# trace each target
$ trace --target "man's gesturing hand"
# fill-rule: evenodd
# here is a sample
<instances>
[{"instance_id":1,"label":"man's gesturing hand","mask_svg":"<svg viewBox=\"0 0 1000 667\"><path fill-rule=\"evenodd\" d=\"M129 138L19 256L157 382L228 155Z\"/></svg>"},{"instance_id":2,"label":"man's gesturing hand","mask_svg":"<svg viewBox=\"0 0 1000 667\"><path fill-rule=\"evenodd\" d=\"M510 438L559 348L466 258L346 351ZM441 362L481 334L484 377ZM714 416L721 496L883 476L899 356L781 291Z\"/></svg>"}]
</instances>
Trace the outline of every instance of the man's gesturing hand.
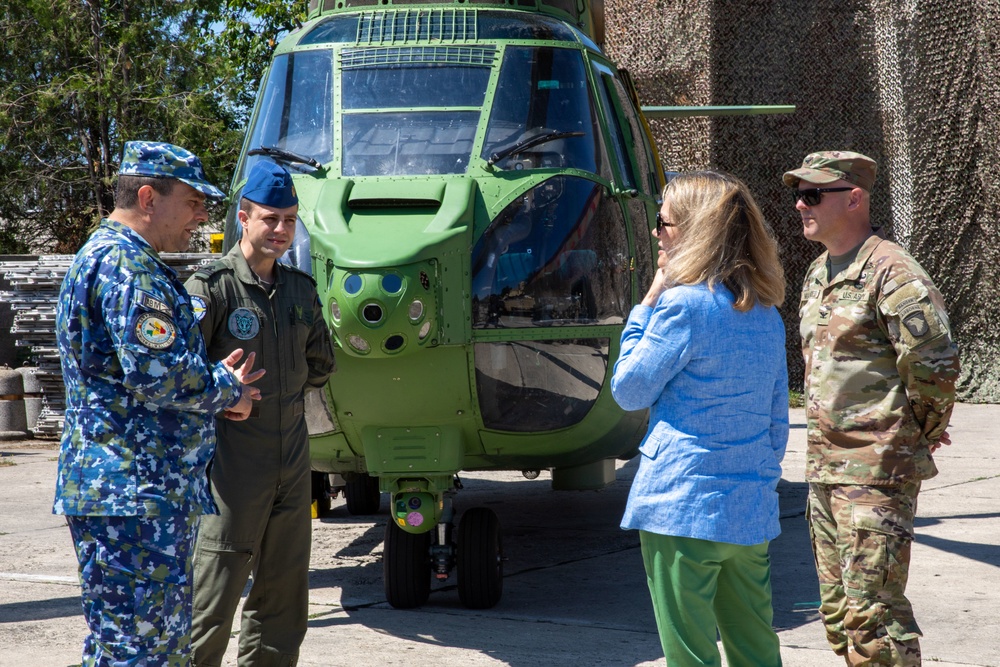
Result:
<instances>
[{"instance_id":1,"label":"man's gesturing hand","mask_svg":"<svg viewBox=\"0 0 1000 667\"><path fill-rule=\"evenodd\" d=\"M255 360L255 352L250 352L242 366L237 367L237 363L243 356L243 349L239 348L233 351L222 363L230 369L243 386L242 394L238 403L223 412L223 416L234 421L244 420L250 415L253 401L260 400L260 388L248 386L256 381L265 374L266 370L262 369L252 372Z\"/></svg>"}]
</instances>

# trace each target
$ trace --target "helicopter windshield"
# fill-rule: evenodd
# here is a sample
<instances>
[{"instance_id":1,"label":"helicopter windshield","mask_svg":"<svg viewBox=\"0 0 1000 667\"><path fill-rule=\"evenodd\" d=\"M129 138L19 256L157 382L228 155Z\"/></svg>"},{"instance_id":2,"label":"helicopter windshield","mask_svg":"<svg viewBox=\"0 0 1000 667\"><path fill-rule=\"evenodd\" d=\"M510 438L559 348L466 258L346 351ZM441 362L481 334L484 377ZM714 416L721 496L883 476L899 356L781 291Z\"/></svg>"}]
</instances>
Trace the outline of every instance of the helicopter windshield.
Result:
<instances>
[{"instance_id":1,"label":"helicopter windshield","mask_svg":"<svg viewBox=\"0 0 1000 667\"><path fill-rule=\"evenodd\" d=\"M276 56L270 69L248 145L252 147L266 147L279 149L315 159L321 164L332 161L332 130L334 113L332 91L333 74L332 55L329 50L315 50Z\"/></svg>"},{"instance_id":2,"label":"helicopter windshield","mask_svg":"<svg viewBox=\"0 0 1000 667\"><path fill-rule=\"evenodd\" d=\"M542 142L527 150L517 151L496 162L499 169L575 168L602 175L604 167L598 142L599 130L589 90L586 70L581 52L573 49L545 47L507 47L487 128L482 157L486 160L536 136L560 133L558 140Z\"/></svg>"},{"instance_id":3,"label":"helicopter windshield","mask_svg":"<svg viewBox=\"0 0 1000 667\"><path fill-rule=\"evenodd\" d=\"M347 176L440 174L466 173L489 79L493 48L480 49L472 64L466 51L458 63L459 50L447 47L428 49L403 47L395 49L367 49L345 50L343 57L342 89L343 93L343 156L342 173Z\"/></svg>"}]
</instances>

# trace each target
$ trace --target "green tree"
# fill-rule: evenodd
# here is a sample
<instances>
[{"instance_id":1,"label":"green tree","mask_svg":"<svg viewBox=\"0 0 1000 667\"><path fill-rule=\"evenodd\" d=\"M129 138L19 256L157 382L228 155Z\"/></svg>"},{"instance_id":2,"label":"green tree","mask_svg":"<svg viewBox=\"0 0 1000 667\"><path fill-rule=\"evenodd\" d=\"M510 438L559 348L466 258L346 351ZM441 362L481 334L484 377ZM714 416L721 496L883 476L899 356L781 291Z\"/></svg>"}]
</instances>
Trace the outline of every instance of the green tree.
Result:
<instances>
[{"instance_id":1,"label":"green tree","mask_svg":"<svg viewBox=\"0 0 1000 667\"><path fill-rule=\"evenodd\" d=\"M278 0L179 0L163 2L140 0L23 0L5 3L0 12L0 191L0 252L25 252L31 246L58 253L75 253L96 221L113 208L113 185L124 141L135 139L167 141L186 147L202 157L210 179L225 185L232 173L249 111L276 37L305 18L305 0L289 3Z\"/></svg>"},{"instance_id":2,"label":"green tree","mask_svg":"<svg viewBox=\"0 0 1000 667\"><path fill-rule=\"evenodd\" d=\"M201 37L215 55L219 68L219 87L243 127L247 124L252 107L272 53L278 41L292 30L300 27L306 18L307 0L264 1L258 0L229 0L222 4L213 24L205 26Z\"/></svg>"}]
</instances>

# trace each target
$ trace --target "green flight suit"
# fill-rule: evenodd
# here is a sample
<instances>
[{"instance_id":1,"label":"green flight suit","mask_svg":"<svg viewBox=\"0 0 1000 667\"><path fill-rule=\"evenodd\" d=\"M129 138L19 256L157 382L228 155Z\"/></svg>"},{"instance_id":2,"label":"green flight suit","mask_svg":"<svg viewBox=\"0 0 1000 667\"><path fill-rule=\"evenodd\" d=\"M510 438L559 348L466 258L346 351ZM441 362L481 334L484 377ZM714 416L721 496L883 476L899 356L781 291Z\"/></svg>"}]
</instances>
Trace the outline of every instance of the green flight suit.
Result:
<instances>
[{"instance_id":1,"label":"green flight suit","mask_svg":"<svg viewBox=\"0 0 1000 667\"><path fill-rule=\"evenodd\" d=\"M194 615L192 637L196 666L221 665L240 598L250 574L254 579L242 612L238 665L259 667L294 665L306 630L308 610L308 569L311 541L311 493L308 436L304 412L304 393L308 387L323 387L335 368L333 346L313 279L308 274L278 263L273 288L269 291L250 269L238 244L226 256L196 272L185 284L198 311L199 299L205 303L200 323L210 359L219 361L237 347L256 354L255 367L268 371L256 384L262 395L245 422L217 418L218 447L210 469L211 487L221 515L202 517L194 561Z\"/></svg>"}]
</instances>

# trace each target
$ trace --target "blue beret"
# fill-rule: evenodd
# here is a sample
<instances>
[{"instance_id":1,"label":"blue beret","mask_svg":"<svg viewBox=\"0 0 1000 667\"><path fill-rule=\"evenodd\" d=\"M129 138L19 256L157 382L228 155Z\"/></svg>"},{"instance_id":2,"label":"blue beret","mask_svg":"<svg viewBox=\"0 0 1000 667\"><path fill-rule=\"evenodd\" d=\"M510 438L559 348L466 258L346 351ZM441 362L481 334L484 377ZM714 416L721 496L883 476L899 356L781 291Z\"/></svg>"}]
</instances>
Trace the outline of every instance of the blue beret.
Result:
<instances>
[{"instance_id":1,"label":"blue beret","mask_svg":"<svg viewBox=\"0 0 1000 667\"><path fill-rule=\"evenodd\" d=\"M298 203L297 197L291 176L287 170L273 162L265 161L258 161L252 167L242 191L241 197L258 204L276 208L290 208Z\"/></svg>"},{"instance_id":2,"label":"blue beret","mask_svg":"<svg viewBox=\"0 0 1000 667\"><path fill-rule=\"evenodd\" d=\"M131 141L125 143L119 174L153 177L164 177L175 178L201 192L211 199L223 199L225 195L220 189L208 182L201 161L192 153L183 148L167 143L143 141Z\"/></svg>"}]
</instances>

